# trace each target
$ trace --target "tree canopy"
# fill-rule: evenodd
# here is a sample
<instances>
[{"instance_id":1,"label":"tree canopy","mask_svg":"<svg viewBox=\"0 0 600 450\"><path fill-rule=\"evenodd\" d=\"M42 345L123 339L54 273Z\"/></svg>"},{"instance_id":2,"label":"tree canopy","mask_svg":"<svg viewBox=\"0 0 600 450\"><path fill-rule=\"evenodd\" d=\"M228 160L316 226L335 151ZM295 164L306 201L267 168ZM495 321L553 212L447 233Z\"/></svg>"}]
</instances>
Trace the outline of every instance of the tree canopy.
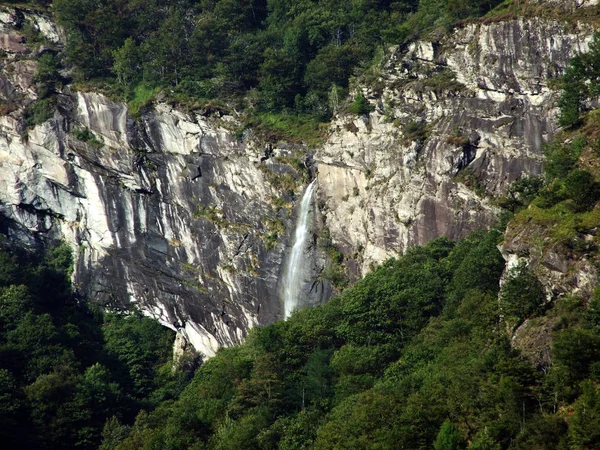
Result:
<instances>
[{"instance_id":1,"label":"tree canopy","mask_svg":"<svg viewBox=\"0 0 600 450\"><path fill-rule=\"evenodd\" d=\"M437 27L448 27L458 19L480 16L494 7L499 1L466 0L459 2L440 0L415 1L367 0L339 1L289 0L107 0L53 0L53 11L67 33L66 61L80 80L104 79L116 81L115 89L130 97L135 95L134 87L139 84L164 87L174 96L210 99L217 98L235 102L255 103L259 111L274 113L286 111L323 120L329 117L328 93L335 87L346 90L350 78L358 68L369 66L378 46L401 42Z\"/></svg>"}]
</instances>

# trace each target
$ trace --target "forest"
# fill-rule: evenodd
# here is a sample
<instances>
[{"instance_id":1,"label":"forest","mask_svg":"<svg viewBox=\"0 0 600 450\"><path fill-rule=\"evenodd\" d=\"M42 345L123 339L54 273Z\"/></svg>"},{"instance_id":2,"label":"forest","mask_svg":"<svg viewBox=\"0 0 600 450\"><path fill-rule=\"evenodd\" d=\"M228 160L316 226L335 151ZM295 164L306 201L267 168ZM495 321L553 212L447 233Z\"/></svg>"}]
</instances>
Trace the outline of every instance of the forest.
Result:
<instances>
[{"instance_id":1,"label":"forest","mask_svg":"<svg viewBox=\"0 0 600 450\"><path fill-rule=\"evenodd\" d=\"M315 135L319 123L329 120L348 94L350 79L368 71L381 57L384 47L393 44L403 44L425 33L449 29L457 20L481 16L498 4L500 0L382 0L323 1L305 0L56 0L51 3L52 14L67 33L66 47L61 55L48 53L38 81L46 87L32 107L32 117L37 109L41 121L51 109L57 85L74 82L82 86L93 86L129 103L133 112L142 107L159 91L180 104L210 111L241 111L248 126L276 129L288 136L298 134L297 129L306 129L304 135ZM34 7L50 7L48 0L31 0ZM58 74L61 67L69 67L69 76L65 79ZM362 113L359 100L357 111Z\"/></svg>"},{"instance_id":2,"label":"forest","mask_svg":"<svg viewBox=\"0 0 600 450\"><path fill-rule=\"evenodd\" d=\"M171 356L174 334L151 319L143 317L134 312L127 316L105 313L92 309L72 292L70 278L73 262L70 248L64 244L57 245L47 251L24 251L9 245L3 235L0 253L0 440L7 449L50 449L99 448L106 419L133 421L141 408L149 409L169 399L176 398L188 381L188 374L172 371Z\"/></svg>"},{"instance_id":3,"label":"forest","mask_svg":"<svg viewBox=\"0 0 600 450\"><path fill-rule=\"evenodd\" d=\"M573 294L549 299L535 274L524 263L513 267L499 283L506 265L498 249L507 224L553 224L553 237L571 257L596 257L598 245L577 238L577 232L596 225L600 187L594 167L582 156L597 148L600 119L596 111L581 111L580 126L564 131L547 147L544 177L518 180L501 203L507 213L494 230L477 232L456 243L442 237L386 262L324 305L295 312L290 319L252 330L243 345L221 349L215 357L182 371L170 358L174 333L135 313L120 315L94 310L73 292L68 279L73 265L70 249L62 243L44 252L17 250L4 240L0 253L0 437L10 448L69 449L310 449L509 449L586 450L600 447L600 287L589 299ZM550 352L546 358L532 359L513 346L512 333L525 322L550 329L546 342L536 343Z\"/></svg>"}]
</instances>

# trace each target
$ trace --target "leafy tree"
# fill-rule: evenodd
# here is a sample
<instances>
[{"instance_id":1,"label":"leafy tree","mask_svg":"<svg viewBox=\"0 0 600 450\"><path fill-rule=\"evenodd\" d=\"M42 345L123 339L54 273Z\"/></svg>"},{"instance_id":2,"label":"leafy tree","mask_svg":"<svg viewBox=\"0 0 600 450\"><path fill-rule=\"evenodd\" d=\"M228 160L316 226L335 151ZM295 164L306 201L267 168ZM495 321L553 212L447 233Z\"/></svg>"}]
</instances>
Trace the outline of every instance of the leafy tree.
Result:
<instances>
[{"instance_id":1,"label":"leafy tree","mask_svg":"<svg viewBox=\"0 0 600 450\"><path fill-rule=\"evenodd\" d=\"M116 450L117 446L130 434L130 427L121 424L116 416L113 416L107 420L102 431L102 443L99 448L99 450Z\"/></svg>"},{"instance_id":2,"label":"leafy tree","mask_svg":"<svg viewBox=\"0 0 600 450\"><path fill-rule=\"evenodd\" d=\"M264 53L263 57L263 61L260 67L261 77L260 83L262 107L267 110L279 110L285 107L291 106L296 95L300 90L297 78L294 60L281 49L267 48Z\"/></svg>"},{"instance_id":3,"label":"leafy tree","mask_svg":"<svg viewBox=\"0 0 600 450\"><path fill-rule=\"evenodd\" d=\"M590 44L588 53L579 54L572 59L569 66L560 81L561 95L558 105L560 109L559 124L566 128L572 128L578 126L581 122L580 118L581 114L586 108L586 101L591 98L600 96L600 38L596 34Z\"/></svg>"},{"instance_id":4,"label":"leafy tree","mask_svg":"<svg viewBox=\"0 0 600 450\"><path fill-rule=\"evenodd\" d=\"M124 365L117 371L118 381L120 385L130 386L137 395L142 396L148 395L156 387L154 383L155 371L162 361L168 360L170 348L171 333L155 321L140 317L124 318L116 316L106 316L103 331L105 342L105 346L110 355Z\"/></svg>"},{"instance_id":5,"label":"leafy tree","mask_svg":"<svg viewBox=\"0 0 600 450\"><path fill-rule=\"evenodd\" d=\"M581 396L575 404L575 411L571 421L571 425L569 429L569 436L572 448L577 449L590 449L596 447L600 444L600 395L597 388L588 380L582 384L583 392Z\"/></svg>"},{"instance_id":6,"label":"leafy tree","mask_svg":"<svg viewBox=\"0 0 600 450\"><path fill-rule=\"evenodd\" d=\"M12 329L23 320L26 313L33 308L33 303L31 295L27 287L23 285L11 285L0 290L0 323L5 331Z\"/></svg>"},{"instance_id":7,"label":"leafy tree","mask_svg":"<svg viewBox=\"0 0 600 450\"><path fill-rule=\"evenodd\" d=\"M434 450L458 450L464 447L464 442L460 433L459 429L451 422L445 421L442 425L434 443Z\"/></svg>"},{"instance_id":8,"label":"leafy tree","mask_svg":"<svg viewBox=\"0 0 600 450\"><path fill-rule=\"evenodd\" d=\"M536 277L527 268L523 263L512 269L503 284L500 299L500 309L506 320L510 325L515 326L519 324L524 320L542 311L545 299L545 296L542 285Z\"/></svg>"},{"instance_id":9,"label":"leafy tree","mask_svg":"<svg viewBox=\"0 0 600 450\"><path fill-rule=\"evenodd\" d=\"M518 436L515 448L521 450L529 449L560 450L568 448L567 435L568 425L564 418L548 414L541 414L529 419L525 425L524 432Z\"/></svg>"},{"instance_id":10,"label":"leafy tree","mask_svg":"<svg viewBox=\"0 0 600 450\"><path fill-rule=\"evenodd\" d=\"M486 429L484 429L483 432L476 436L468 447L469 449L476 450L501 450L501 446L491 438L488 434Z\"/></svg>"},{"instance_id":11,"label":"leafy tree","mask_svg":"<svg viewBox=\"0 0 600 450\"><path fill-rule=\"evenodd\" d=\"M563 188L565 196L574 201L574 209L577 211L585 211L589 209L597 202L600 197L600 183L596 182L594 176L588 171L581 169L573 169L567 176L564 181L564 186Z\"/></svg>"},{"instance_id":12,"label":"leafy tree","mask_svg":"<svg viewBox=\"0 0 600 450\"><path fill-rule=\"evenodd\" d=\"M46 51L37 60L38 66L33 78L33 80L36 84L36 89L38 98L45 98L55 93L58 86L62 82L62 78L59 72L60 67L60 60L54 53Z\"/></svg>"},{"instance_id":13,"label":"leafy tree","mask_svg":"<svg viewBox=\"0 0 600 450\"><path fill-rule=\"evenodd\" d=\"M543 176L535 176L533 177L526 177L520 178L513 182L509 188L506 197L499 199L499 205L507 209L513 213L516 213L530 204L538 195L544 184Z\"/></svg>"},{"instance_id":14,"label":"leafy tree","mask_svg":"<svg viewBox=\"0 0 600 450\"><path fill-rule=\"evenodd\" d=\"M77 436L78 421L86 416L84 411L82 417L73 402L73 396L78 376L71 370L62 368L57 371L40 375L34 382L25 388L26 397L32 409L31 415L33 422L49 447L63 448L67 442L75 443L78 441Z\"/></svg>"},{"instance_id":15,"label":"leafy tree","mask_svg":"<svg viewBox=\"0 0 600 450\"><path fill-rule=\"evenodd\" d=\"M298 449L307 450L313 447L318 428L323 422L323 411L316 407L310 407L302 410L289 421L286 423L285 430L279 444L280 450L294 450Z\"/></svg>"},{"instance_id":16,"label":"leafy tree","mask_svg":"<svg viewBox=\"0 0 600 450\"><path fill-rule=\"evenodd\" d=\"M3 444L11 448L31 448L37 444L32 438L32 433L26 412L23 393L13 375L7 369L0 369L0 439L2 439Z\"/></svg>"},{"instance_id":17,"label":"leafy tree","mask_svg":"<svg viewBox=\"0 0 600 450\"><path fill-rule=\"evenodd\" d=\"M326 94L331 88L333 84L343 87L348 87L348 79L353 67L367 55L360 46L349 43L342 45L330 44L322 48L318 53L315 58L308 63L304 77L304 81L308 89L316 92L320 94Z\"/></svg>"},{"instance_id":18,"label":"leafy tree","mask_svg":"<svg viewBox=\"0 0 600 450\"><path fill-rule=\"evenodd\" d=\"M142 66L141 65L140 50L131 37L128 37L125 41L123 46L113 52L114 62L112 70L117 76L118 81L122 84L128 87L133 83L139 80L141 70Z\"/></svg>"},{"instance_id":19,"label":"leafy tree","mask_svg":"<svg viewBox=\"0 0 600 450\"><path fill-rule=\"evenodd\" d=\"M575 384L589 376L591 365L600 360L600 337L596 331L586 329L570 328L560 333L554 338L552 348L552 354L557 365L565 367L571 384Z\"/></svg>"}]
</instances>

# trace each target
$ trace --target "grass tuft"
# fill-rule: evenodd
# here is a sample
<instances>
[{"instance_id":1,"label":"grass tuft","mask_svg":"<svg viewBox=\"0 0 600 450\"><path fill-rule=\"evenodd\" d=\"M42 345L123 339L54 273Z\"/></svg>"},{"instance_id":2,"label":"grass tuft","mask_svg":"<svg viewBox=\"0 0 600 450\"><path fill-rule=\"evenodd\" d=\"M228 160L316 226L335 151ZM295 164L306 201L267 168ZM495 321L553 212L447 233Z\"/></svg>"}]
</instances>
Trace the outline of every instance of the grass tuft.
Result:
<instances>
[{"instance_id":1,"label":"grass tuft","mask_svg":"<svg viewBox=\"0 0 600 450\"><path fill-rule=\"evenodd\" d=\"M128 103L127 103L130 114L134 117L138 117L145 106L149 105L154 97L160 92L160 88L143 83L138 84L132 89L128 98Z\"/></svg>"}]
</instances>

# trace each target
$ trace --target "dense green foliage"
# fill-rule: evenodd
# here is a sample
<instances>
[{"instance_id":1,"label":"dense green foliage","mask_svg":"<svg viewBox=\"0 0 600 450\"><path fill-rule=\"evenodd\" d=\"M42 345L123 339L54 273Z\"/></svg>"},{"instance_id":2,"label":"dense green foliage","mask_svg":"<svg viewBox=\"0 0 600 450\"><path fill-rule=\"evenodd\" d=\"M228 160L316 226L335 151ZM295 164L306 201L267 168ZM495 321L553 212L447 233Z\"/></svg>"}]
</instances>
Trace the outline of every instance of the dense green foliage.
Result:
<instances>
[{"instance_id":1,"label":"dense green foliage","mask_svg":"<svg viewBox=\"0 0 600 450\"><path fill-rule=\"evenodd\" d=\"M136 316L126 317L94 313L75 299L70 291L71 252L67 246L61 245L44 255L12 252L5 248L0 249L0 441L6 449L47 449L99 448L106 419L130 424L141 407L149 407L177 395L186 382L182 374L173 374L169 363L173 334L152 320Z\"/></svg>"},{"instance_id":2,"label":"dense green foliage","mask_svg":"<svg viewBox=\"0 0 600 450\"><path fill-rule=\"evenodd\" d=\"M28 106L25 112L25 123L29 126L33 126L44 122L51 118L54 114L56 103L56 98L57 88L61 85L63 80L59 73L60 64L58 56L50 51L42 53L37 59L38 68L33 78L36 84L36 92L38 99L33 103Z\"/></svg>"},{"instance_id":3,"label":"dense green foliage","mask_svg":"<svg viewBox=\"0 0 600 450\"><path fill-rule=\"evenodd\" d=\"M426 448L447 449L525 449L592 448L600 443L595 427L600 413L599 392L594 383L600 375L598 299L591 302L590 307L573 298L552 313L559 318L553 351L554 365L541 373L511 348L505 325L512 323L512 317L533 319L543 312L537 280L522 269L513 275L498 303L498 280L505 265L496 248L499 232L478 233L456 245L443 238L411 250L399 260L391 260L326 305L297 312L289 320L252 331L245 345L220 351L216 357L203 364L177 402L165 402L152 412L140 414L130 432L115 448L122 449L154 448L169 449L295 449ZM568 404L574 413L571 418L555 413Z\"/></svg>"},{"instance_id":4,"label":"dense green foliage","mask_svg":"<svg viewBox=\"0 0 600 450\"><path fill-rule=\"evenodd\" d=\"M590 105L589 101L597 98L600 94L600 35L596 34L593 40L590 44L588 52L580 54L573 58L563 77L559 81L559 86L561 90L561 96L558 105L560 109L560 113L559 122L561 126L568 128L572 128L581 124L581 113L590 109Z\"/></svg>"},{"instance_id":5,"label":"dense green foliage","mask_svg":"<svg viewBox=\"0 0 600 450\"><path fill-rule=\"evenodd\" d=\"M498 4L500 0L354 0L350 1L280 0L53 0L51 9L67 34L65 66L72 68L76 81L108 81L112 91L124 95L128 100L136 101L138 86L150 91L156 87L165 88L168 96L193 103L217 99L254 112L255 119L265 112L324 120L335 110L348 91L350 77L371 65L378 48L391 43L401 43L432 30L450 27L456 20L483 15ZM31 0L39 6L49 5L50 0ZM366 105L357 104L352 108L364 114ZM33 110L31 122L41 119L40 112Z\"/></svg>"}]
</instances>

